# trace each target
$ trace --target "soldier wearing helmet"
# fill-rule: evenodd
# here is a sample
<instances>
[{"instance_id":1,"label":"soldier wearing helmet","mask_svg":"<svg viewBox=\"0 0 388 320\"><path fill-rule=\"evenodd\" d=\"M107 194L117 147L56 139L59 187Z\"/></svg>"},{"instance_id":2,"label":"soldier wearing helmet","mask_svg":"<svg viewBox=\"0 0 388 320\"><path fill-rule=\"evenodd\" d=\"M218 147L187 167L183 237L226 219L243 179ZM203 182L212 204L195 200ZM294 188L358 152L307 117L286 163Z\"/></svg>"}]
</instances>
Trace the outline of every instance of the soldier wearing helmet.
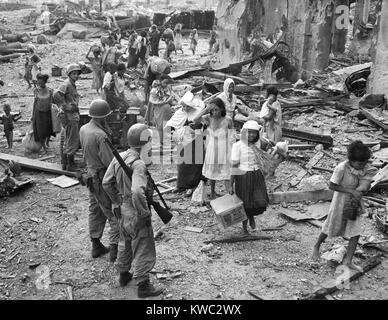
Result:
<instances>
[{"instance_id":1,"label":"soldier wearing helmet","mask_svg":"<svg viewBox=\"0 0 388 320\"><path fill-rule=\"evenodd\" d=\"M120 286L126 286L133 277L138 287L138 296L141 298L152 296L156 296L162 293L164 289L160 287L156 287L150 282L149 275L156 262L156 256L155 245L151 220L151 212L148 204L147 199L153 191L148 178L144 155L150 143L152 133L145 124L135 124L128 131L127 138L129 149L120 155L132 172L132 179L129 179L115 158L108 168L103 180L103 187L111 199L114 207L121 208L120 231L120 242L117 261L117 267L120 274L119 281ZM132 270L133 273L128 272Z\"/></svg>"},{"instance_id":2,"label":"soldier wearing helmet","mask_svg":"<svg viewBox=\"0 0 388 320\"><path fill-rule=\"evenodd\" d=\"M87 168L87 173L86 184L89 190L89 198L90 202L89 209L89 231L92 243L92 257L95 258L110 252L110 261L115 262L117 255L117 249L119 238L119 232L118 221L112 211L112 204L110 199L102 187L102 180L107 169L113 157L112 152L106 144L105 140L109 135L110 130L106 123L106 118L111 112L110 108L106 101L98 99L92 102L89 109L89 115L92 119L80 129L80 140L83 153ZM109 250L100 242L106 223L108 219L110 226L110 235L109 233L110 246Z\"/></svg>"},{"instance_id":3,"label":"soldier wearing helmet","mask_svg":"<svg viewBox=\"0 0 388 320\"><path fill-rule=\"evenodd\" d=\"M71 64L66 68L66 73L68 77L60 87L54 92L54 102L61 108L61 112L59 115L63 128L61 135L61 154L62 170L75 171L74 155L79 147L79 123L80 119L79 108L79 95L75 84L78 79L81 72L81 67L77 64ZM62 145L62 140L63 142L63 148Z\"/></svg>"}]
</instances>

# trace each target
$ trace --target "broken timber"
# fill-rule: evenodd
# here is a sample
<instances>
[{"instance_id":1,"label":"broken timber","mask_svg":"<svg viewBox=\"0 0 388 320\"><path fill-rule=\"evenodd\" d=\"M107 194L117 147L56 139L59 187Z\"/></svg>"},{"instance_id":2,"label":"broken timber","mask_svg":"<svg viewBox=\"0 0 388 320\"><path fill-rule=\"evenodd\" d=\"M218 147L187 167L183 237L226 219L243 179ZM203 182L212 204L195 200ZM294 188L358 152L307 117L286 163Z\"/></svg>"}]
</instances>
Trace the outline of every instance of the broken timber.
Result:
<instances>
[{"instance_id":1,"label":"broken timber","mask_svg":"<svg viewBox=\"0 0 388 320\"><path fill-rule=\"evenodd\" d=\"M308 201L312 202L325 201L331 201L333 196L334 191L326 189L328 190L310 191L297 191L281 192L269 193L269 198L270 204L280 204L283 202L287 203L290 202L299 202Z\"/></svg>"},{"instance_id":2,"label":"broken timber","mask_svg":"<svg viewBox=\"0 0 388 320\"><path fill-rule=\"evenodd\" d=\"M76 172L71 172L62 170L60 165L59 164L44 162L45 161L36 160L24 157L17 156L1 153L0 154L0 160L8 161L11 160L20 164L20 166L29 169L46 172L63 175L74 177L78 176L77 175Z\"/></svg>"},{"instance_id":3,"label":"broken timber","mask_svg":"<svg viewBox=\"0 0 388 320\"><path fill-rule=\"evenodd\" d=\"M387 125L380 121L370 113L366 110L362 108L360 108L360 113L364 116L369 120L385 131L388 131L388 125Z\"/></svg>"},{"instance_id":4,"label":"broken timber","mask_svg":"<svg viewBox=\"0 0 388 320\"><path fill-rule=\"evenodd\" d=\"M313 300L324 299L325 295L331 294L342 288L349 282L353 281L357 279L367 272L371 270L377 266L381 263L381 254L379 254L366 261L362 266L363 272L358 271L349 269L350 270L343 270L343 274L335 279L331 279L323 283L312 293L300 299L302 300Z\"/></svg>"},{"instance_id":5,"label":"broken timber","mask_svg":"<svg viewBox=\"0 0 388 320\"><path fill-rule=\"evenodd\" d=\"M326 148L332 147L333 145L333 140L332 136L322 131L310 129L308 130L302 130L297 128L295 129L286 126L282 128L282 133L283 137L286 137L300 140L313 142L316 143L321 144Z\"/></svg>"},{"instance_id":6,"label":"broken timber","mask_svg":"<svg viewBox=\"0 0 388 320\"><path fill-rule=\"evenodd\" d=\"M324 154L323 152L317 152L314 156L314 157L310 159L306 166L307 169L310 170L321 160ZM290 184L293 188L294 187L300 183L300 182L308 172L304 169L300 170L302 171L299 171L298 175L291 180Z\"/></svg>"},{"instance_id":7,"label":"broken timber","mask_svg":"<svg viewBox=\"0 0 388 320\"><path fill-rule=\"evenodd\" d=\"M204 241L205 244L216 243L231 243L244 242L253 241L266 240L270 240L273 238L269 236L255 236L251 235L253 236L240 237L232 238L216 239L212 240Z\"/></svg>"}]
</instances>

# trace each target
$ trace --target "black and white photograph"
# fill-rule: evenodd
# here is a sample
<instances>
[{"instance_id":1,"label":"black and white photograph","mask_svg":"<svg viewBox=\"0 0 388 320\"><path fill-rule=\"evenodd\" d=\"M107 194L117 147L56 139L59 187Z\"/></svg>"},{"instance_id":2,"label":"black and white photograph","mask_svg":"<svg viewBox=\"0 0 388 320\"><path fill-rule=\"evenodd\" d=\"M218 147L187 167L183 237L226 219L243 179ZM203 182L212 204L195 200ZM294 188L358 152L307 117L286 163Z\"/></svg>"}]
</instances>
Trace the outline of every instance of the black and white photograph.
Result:
<instances>
[{"instance_id":1,"label":"black and white photograph","mask_svg":"<svg viewBox=\"0 0 388 320\"><path fill-rule=\"evenodd\" d=\"M129 308L145 319L176 318L222 315L248 318L264 301L355 301L388 300L388 0L0 0L0 301L54 301L85 300L132 301Z\"/></svg>"}]
</instances>

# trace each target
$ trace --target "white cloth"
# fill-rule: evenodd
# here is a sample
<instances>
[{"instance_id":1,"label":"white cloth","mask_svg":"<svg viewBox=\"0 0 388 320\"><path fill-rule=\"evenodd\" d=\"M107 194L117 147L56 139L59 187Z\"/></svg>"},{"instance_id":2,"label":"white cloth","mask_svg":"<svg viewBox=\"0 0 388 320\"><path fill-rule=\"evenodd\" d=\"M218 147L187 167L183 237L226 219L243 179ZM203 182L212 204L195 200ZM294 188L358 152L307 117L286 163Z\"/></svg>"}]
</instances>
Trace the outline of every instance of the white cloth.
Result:
<instances>
[{"instance_id":1,"label":"white cloth","mask_svg":"<svg viewBox=\"0 0 388 320\"><path fill-rule=\"evenodd\" d=\"M109 88L112 80L112 74L110 72L106 72L105 76L104 77L103 84L102 88L105 89L105 88Z\"/></svg>"},{"instance_id":2,"label":"white cloth","mask_svg":"<svg viewBox=\"0 0 388 320\"><path fill-rule=\"evenodd\" d=\"M255 155L253 148L242 141L237 141L239 142L234 143L232 147L231 156L231 162L235 162L239 161L239 165L238 168L243 171L254 171L260 169L261 169L259 164L257 163ZM261 145L260 140L256 143L256 147L260 150L261 149Z\"/></svg>"},{"instance_id":3,"label":"white cloth","mask_svg":"<svg viewBox=\"0 0 388 320\"><path fill-rule=\"evenodd\" d=\"M184 112L182 108L179 108L174 114L170 120L166 122L165 128L170 127L174 128L175 129L181 129L184 125L187 119L187 115L186 112Z\"/></svg>"}]
</instances>

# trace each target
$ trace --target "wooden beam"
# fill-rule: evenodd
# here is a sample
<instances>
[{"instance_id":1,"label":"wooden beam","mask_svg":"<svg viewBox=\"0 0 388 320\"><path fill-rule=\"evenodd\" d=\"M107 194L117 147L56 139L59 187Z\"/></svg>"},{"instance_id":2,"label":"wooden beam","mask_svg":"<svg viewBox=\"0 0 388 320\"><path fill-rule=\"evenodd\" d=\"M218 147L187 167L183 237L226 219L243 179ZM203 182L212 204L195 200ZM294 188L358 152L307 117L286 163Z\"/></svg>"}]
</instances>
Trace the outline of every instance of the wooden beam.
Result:
<instances>
[{"instance_id":1,"label":"wooden beam","mask_svg":"<svg viewBox=\"0 0 388 320\"><path fill-rule=\"evenodd\" d=\"M297 191L281 192L269 193L270 204L280 204L283 202L287 203L290 202L299 202L308 201L312 202L325 201L331 201L334 193L332 190L321 190L317 191Z\"/></svg>"},{"instance_id":2,"label":"wooden beam","mask_svg":"<svg viewBox=\"0 0 388 320\"><path fill-rule=\"evenodd\" d=\"M303 130L299 128L292 128L286 125L282 129L282 133L283 137L286 137L299 140L313 142L318 144L322 144L325 147L331 147L333 144L333 139L331 135L329 135L326 131L309 128L308 130L304 129Z\"/></svg>"},{"instance_id":3,"label":"wooden beam","mask_svg":"<svg viewBox=\"0 0 388 320\"><path fill-rule=\"evenodd\" d=\"M369 112L365 109L364 108L360 108L360 113L366 117L369 120L379 127L385 131L388 131L388 125L387 125L380 121Z\"/></svg>"},{"instance_id":4,"label":"wooden beam","mask_svg":"<svg viewBox=\"0 0 388 320\"><path fill-rule=\"evenodd\" d=\"M76 172L71 172L62 170L60 165L58 164L45 162L43 161L17 156L8 154L0 153L0 160L2 160L7 161L12 160L20 164L20 166L29 169L45 172L68 176L72 177L76 177L77 176Z\"/></svg>"},{"instance_id":5,"label":"wooden beam","mask_svg":"<svg viewBox=\"0 0 388 320\"><path fill-rule=\"evenodd\" d=\"M320 151L315 154L313 158L312 157L308 163L307 162L306 168L307 170L303 169L298 172L297 176L292 179L290 183L290 186L294 187L300 183L300 182L308 172L308 170L310 170L321 160L324 154Z\"/></svg>"},{"instance_id":6,"label":"wooden beam","mask_svg":"<svg viewBox=\"0 0 388 320\"><path fill-rule=\"evenodd\" d=\"M266 240L270 240L273 238L269 236L257 236L249 235L251 236L242 237L230 238L216 239L212 240L204 241L205 244L216 243L231 243L244 242L253 241Z\"/></svg>"},{"instance_id":7,"label":"wooden beam","mask_svg":"<svg viewBox=\"0 0 388 320\"><path fill-rule=\"evenodd\" d=\"M224 81L229 78L234 80L236 83L240 83L248 85L252 84L252 82L250 79L246 79L239 77L227 74L221 72L211 71L199 71L194 73L197 75L202 75L211 78L218 79Z\"/></svg>"},{"instance_id":8,"label":"wooden beam","mask_svg":"<svg viewBox=\"0 0 388 320\"><path fill-rule=\"evenodd\" d=\"M363 272L358 271L349 269L349 271L344 273L335 279L330 279L319 286L315 289L313 293L309 294L300 300L313 300L324 299L325 295L331 294L342 288L343 288L344 284L348 283L357 279L380 264L381 262L381 254L379 254L366 261L362 266Z\"/></svg>"},{"instance_id":9,"label":"wooden beam","mask_svg":"<svg viewBox=\"0 0 388 320\"><path fill-rule=\"evenodd\" d=\"M316 145L310 144L292 144L294 145L289 145L288 148L290 150L308 150L315 149Z\"/></svg>"}]
</instances>

